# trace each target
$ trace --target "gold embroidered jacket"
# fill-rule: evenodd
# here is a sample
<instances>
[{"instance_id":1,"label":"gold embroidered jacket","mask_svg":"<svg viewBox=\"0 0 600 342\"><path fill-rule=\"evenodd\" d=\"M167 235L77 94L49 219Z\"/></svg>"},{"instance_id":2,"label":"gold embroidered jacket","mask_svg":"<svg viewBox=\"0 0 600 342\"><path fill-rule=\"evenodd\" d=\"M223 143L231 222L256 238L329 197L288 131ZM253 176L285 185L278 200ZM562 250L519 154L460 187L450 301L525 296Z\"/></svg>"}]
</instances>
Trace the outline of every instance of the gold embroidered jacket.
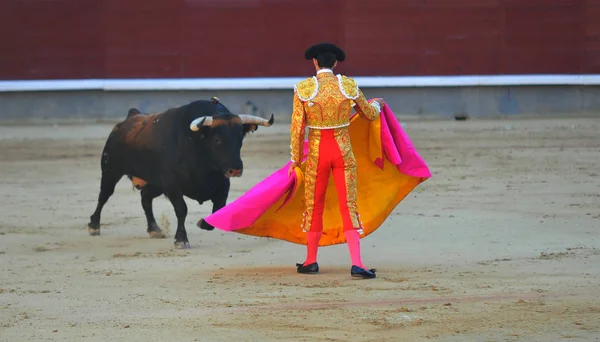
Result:
<instances>
[{"instance_id":1,"label":"gold embroidered jacket","mask_svg":"<svg viewBox=\"0 0 600 342\"><path fill-rule=\"evenodd\" d=\"M303 144L306 126L312 129L330 129L348 127L353 105L358 114L366 120L372 121L376 120L380 112L379 104L375 102L369 104L364 95L353 78L341 75L335 75L330 71L325 71L298 83L294 87L293 111L290 131L291 139L291 160L300 164L303 153Z\"/></svg>"}]
</instances>

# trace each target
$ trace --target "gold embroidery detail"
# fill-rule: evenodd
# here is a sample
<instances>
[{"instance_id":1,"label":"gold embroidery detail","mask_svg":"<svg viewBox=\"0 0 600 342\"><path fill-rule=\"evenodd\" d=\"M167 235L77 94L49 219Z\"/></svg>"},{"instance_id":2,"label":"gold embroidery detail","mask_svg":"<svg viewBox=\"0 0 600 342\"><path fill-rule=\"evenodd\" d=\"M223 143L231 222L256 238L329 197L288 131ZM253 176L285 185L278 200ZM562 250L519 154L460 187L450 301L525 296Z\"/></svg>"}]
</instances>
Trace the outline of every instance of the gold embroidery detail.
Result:
<instances>
[{"instance_id":1,"label":"gold embroidery detail","mask_svg":"<svg viewBox=\"0 0 600 342\"><path fill-rule=\"evenodd\" d=\"M304 179L305 191L305 209L303 227L302 227L304 231L310 231L315 201L315 193L317 173L319 158L319 148L321 140L321 132L317 130L310 130L308 139L309 145Z\"/></svg>"},{"instance_id":2,"label":"gold embroidery detail","mask_svg":"<svg viewBox=\"0 0 600 342\"><path fill-rule=\"evenodd\" d=\"M342 92L337 78L331 72L317 75L318 86L316 88L318 92L315 97L310 100L311 105L304 101L304 109L306 113L306 117L307 125L312 128L322 128L343 127L349 125L350 117L352 110L352 102Z\"/></svg>"},{"instance_id":3,"label":"gold embroidery detail","mask_svg":"<svg viewBox=\"0 0 600 342\"><path fill-rule=\"evenodd\" d=\"M340 150L344 163L344 171L346 190L346 199L340 198L339 201L341 202L345 200L351 219L354 228L360 229L362 226L359 220L357 205L357 173L356 160L352 149L349 131L346 129L336 131L335 138Z\"/></svg>"},{"instance_id":4,"label":"gold embroidery detail","mask_svg":"<svg viewBox=\"0 0 600 342\"><path fill-rule=\"evenodd\" d=\"M295 92L293 102L293 110L291 123L290 130L290 140L291 156L291 160L299 164L301 163L303 155L304 147L304 139L305 135L306 121L304 109L303 105L300 99Z\"/></svg>"},{"instance_id":5,"label":"gold embroidery detail","mask_svg":"<svg viewBox=\"0 0 600 342\"><path fill-rule=\"evenodd\" d=\"M345 97L349 99L354 100L359 97L360 93L359 92L358 86L355 80L352 78L345 76L341 75L337 75L340 88Z\"/></svg>"},{"instance_id":6,"label":"gold embroidery detail","mask_svg":"<svg viewBox=\"0 0 600 342\"><path fill-rule=\"evenodd\" d=\"M319 85L316 77L312 77L307 79L296 84L294 87L295 92L301 100L305 102L310 101L318 94L319 90Z\"/></svg>"}]
</instances>

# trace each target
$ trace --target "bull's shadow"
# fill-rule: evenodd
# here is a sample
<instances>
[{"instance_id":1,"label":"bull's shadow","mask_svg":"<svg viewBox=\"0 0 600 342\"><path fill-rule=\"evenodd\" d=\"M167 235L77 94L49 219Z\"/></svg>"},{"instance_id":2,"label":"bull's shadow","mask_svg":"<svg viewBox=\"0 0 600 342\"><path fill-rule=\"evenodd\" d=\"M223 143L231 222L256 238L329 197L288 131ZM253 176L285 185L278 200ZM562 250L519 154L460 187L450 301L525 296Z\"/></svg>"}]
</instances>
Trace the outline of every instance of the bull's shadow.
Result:
<instances>
[{"instance_id":1,"label":"bull's shadow","mask_svg":"<svg viewBox=\"0 0 600 342\"><path fill-rule=\"evenodd\" d=\"M187 207L184 196L202 203L209 200L213 203L213 213L225 206L229 194L231 177L240 177L243 172L243 164L240 153L246 133L256 131L259 126L271 126L274 121L273 114L269 120L255 116L233 114L214 97L212 101L200 100L156 114L144 114L135 108L130 109L125 120L115 125L107 140L102 153L100 166L102 174L97 206L90 218L88 229L89 235L100 236L100 222L102 209L114 191L116 185L125 174L141 192L141 204L147 220L147 232L151 238L165 238L154 217L152 203L155 198L163 194L167 197L173 206L177 217L177 230L175 236L175 247L180 248L189 248L189 242L184 224L187 214ZM200 228L207 230L215 229L202 219L199 224Z\"/></svg>"}]
</instances>

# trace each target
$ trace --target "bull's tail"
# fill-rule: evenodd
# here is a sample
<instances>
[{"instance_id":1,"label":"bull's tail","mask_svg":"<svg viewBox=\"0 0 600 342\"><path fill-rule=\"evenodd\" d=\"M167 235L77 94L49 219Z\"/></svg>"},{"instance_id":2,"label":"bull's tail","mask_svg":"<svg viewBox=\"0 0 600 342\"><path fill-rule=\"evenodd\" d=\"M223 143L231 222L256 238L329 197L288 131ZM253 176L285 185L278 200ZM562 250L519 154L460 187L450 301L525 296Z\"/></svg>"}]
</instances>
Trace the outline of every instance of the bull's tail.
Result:
<instances>
[{"instance_id":1,"label":"bull's tail","mask_svg":"<svg viewBox=\"0 0 600 342\"><path fill-rule=\"evenodd\" d=\"M136 108L132 108L128 110L127 118L129 118L136 115L143 114Z\"/></svg>"}]
</instances>

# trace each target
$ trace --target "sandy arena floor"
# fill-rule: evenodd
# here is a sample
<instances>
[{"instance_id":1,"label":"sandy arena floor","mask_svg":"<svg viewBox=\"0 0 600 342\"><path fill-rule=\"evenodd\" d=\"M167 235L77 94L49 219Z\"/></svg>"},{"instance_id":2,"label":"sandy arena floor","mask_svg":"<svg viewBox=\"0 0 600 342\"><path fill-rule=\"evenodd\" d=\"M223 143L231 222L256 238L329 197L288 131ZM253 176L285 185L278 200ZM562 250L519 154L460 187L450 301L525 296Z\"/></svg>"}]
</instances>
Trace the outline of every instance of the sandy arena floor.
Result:
<instances>
[{"instance_id":1,"label":"sandy arena floor","mask_svg":"<svg viewBox=\"0 0 600 342\"><path fill-rule=\"evenodd\" d=\"M171 228L167 240L149 240L138 193L124 177L103 212L102 237L89 237L86 226L96 204L100 180L99 157L111 125L7 126L0 128L0 341L555 341L599 341L600 328L600 119L553 119L408 122L405 127L415 145L431 167L434 177L415 190L377 232L363 240L363 257L367 266L378 268L377 280L351 280L346 245L322 248L318 254L323 274L310 276L296 274L294 264L304 259L305 246L217 231L206 232L196 228L195 222L211 210L209 202L201 207L189 200L188 232L192 250L173 250L175 213L164 196L155 200L155 213L164 228ZM242 150L246 168L243 178L234 180L230 201L286 162L289 155L287 125L277 125L250 136Z\"/></svg>"}]
</instances>

